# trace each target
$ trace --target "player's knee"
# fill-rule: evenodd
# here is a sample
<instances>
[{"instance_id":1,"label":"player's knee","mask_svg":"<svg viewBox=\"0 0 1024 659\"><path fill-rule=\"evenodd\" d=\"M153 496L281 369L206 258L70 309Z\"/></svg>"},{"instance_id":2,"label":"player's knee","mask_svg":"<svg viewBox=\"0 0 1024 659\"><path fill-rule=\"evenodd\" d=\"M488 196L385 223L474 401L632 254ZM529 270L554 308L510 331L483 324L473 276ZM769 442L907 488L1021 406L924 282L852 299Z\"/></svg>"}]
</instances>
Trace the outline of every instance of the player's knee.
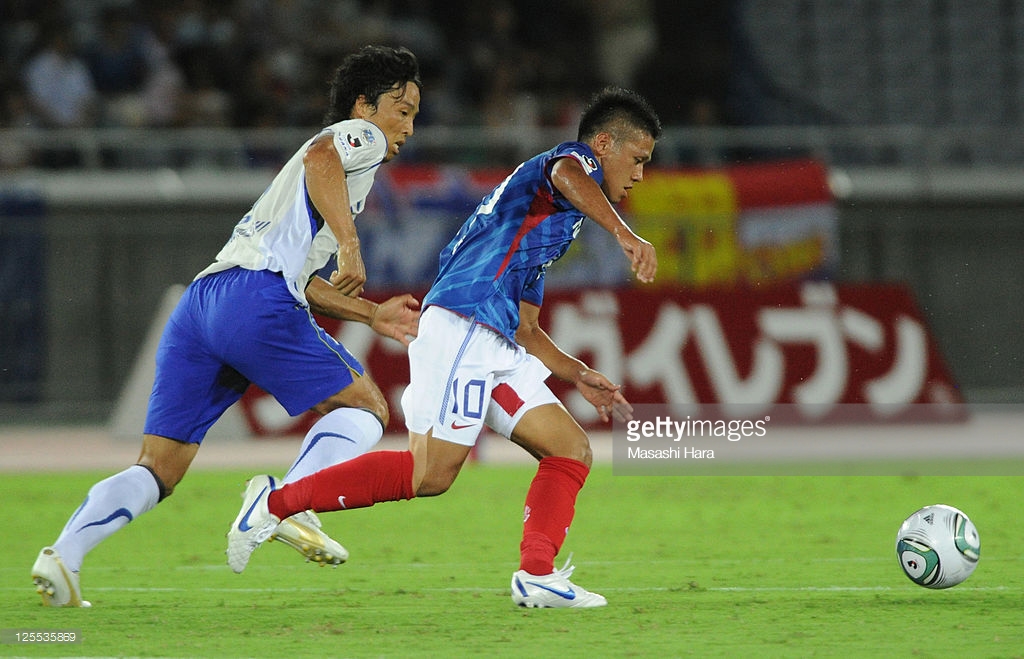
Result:
<instances>
[{"instance_id":1,"label":"player's knee","mask_svg":"<svg viewBox=\"0 0 1024 659\"><path fill-rule=\"evenodd\" d=\"M578 461L584 463L588 468L592 466L593 458L593 453L589 442L585 438L583 442L574 444L574 445L570 451L570 455L564 456Z\"/></svg>"},{"instance_id":2,"label":"player's knee","mask_svg":"<svg viewBox=\"0 0 1024 659\"><path fill-rule=\"evenodd\" d=\"M136 464L146 469L151 473L159 488L161 500L173 493L175 487L182 480L199 448L198 444L187 443L147 434L144 438L142 450Z\"/></svg>"},{"instance_id":3,"label":"player's knee","mask_svg":"<svg viewBox=\"0 0 1024 659\"><path fill-rule=\"evenodd\" d=\"M176 485L180 482L184 474L177 469L171 469L163 468L158 464L153 464L144 460L140 460L137 465L146 469L151 474L157 486L159 492L158 501L162 501L172 494Z\"/></svg>"},{"instance_id":4,"label":"player's knee","mask_svg":"<svg viewBox=\"0 0 1024 659\"><path fill-rule=\"evenodd\" d=\"M344 408L357 408L364 409L373 414L380 420L386 429L390 420L389 408L381 391L369 380L361 380L346 389L314 406L313 410L321 415L325 415L337 409Z\"/></svg>"},{"instance_id":5,"label":"player's knee","mask_svg":"<svg viewBox=\"0 0 1024 659\"><path fill-rule=\"evenodd\" d=\"M153 477L158 489L158 503L162 501L172 494L174 490L174 486L168 486L163 479L150 469L150 472Z\"/></svg>"},{"instance_id":6,"label":"player's knee","mask_svg":"<svg viewBox=\"0 0 1024 659\"><path fill-rule=\"evenodd\" d=\"M583 463L589 467L592 466L593 456L589 439L585 432L581 432L570 435L557 442L553 443L548 450L541 453L541 457L558 457L572 459Z\"/></svg>"},{"instance_id":7,"label":"player's knee","mask_svg":"<svg viewBox=\"0 0 1024 659\"><path fill-rule=\"evenodd\" d=\"M389 409L385 401L381 398L378 404L365 408L370 412L376 416L380 420L382 425L385 429L388 427L390 419Z\"/></svg>"},{"instance_id":8,"label":"player's knee","mask_svg":"<svg viewBox=\"0 0 1024 659\"><path fill-rule=\"evenodd\" d=\"M416 490L416 497L427 497L440 495L448 491L455 479L458 472L453 473L429 473L424 475Z\"/></svg>"},{"instance_id":9,"label":"player's knee","mask_svg":"<svg viewBox=\"0 0 1024 659\"><path fill-rule=\"evenodd\" d=\"M366 395L362 396L358 404L352 406L365 409L376 416L381 422L384 428L387 428L390 419L389 412L389 408L383 394L377 386L369 380Z\"/></svg>"}]
</instances>

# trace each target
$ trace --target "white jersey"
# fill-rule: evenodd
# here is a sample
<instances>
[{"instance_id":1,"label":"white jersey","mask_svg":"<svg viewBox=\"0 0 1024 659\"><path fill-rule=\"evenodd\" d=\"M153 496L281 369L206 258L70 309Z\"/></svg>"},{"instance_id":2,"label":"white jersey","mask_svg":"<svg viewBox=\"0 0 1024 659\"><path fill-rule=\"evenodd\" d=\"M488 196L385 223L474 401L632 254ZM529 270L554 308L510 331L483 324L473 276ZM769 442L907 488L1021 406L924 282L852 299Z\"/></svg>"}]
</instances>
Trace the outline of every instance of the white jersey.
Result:
<instances>
[{"instance_id":1,"label":"white jersey","mask_svg":"<svg viewBox=\"0 0 1024 659\"><path fill-rule=\"evenodd\" d=\"M294 297L303 305L307 305L304 290L310 278L326 264L339 247L336 237L311 205L306 188L303 157L310 144L320 135L330 132L344 168L353 217L362 211L376 171L387 153L387 140L382 131L372 123L361 119L349 119L331 125L305 143L284 166L250 210L236 225L231 236L212 264L197 275L196 279L237 266L252 270L268 270L281 273Z\"/></svg>"}]
</instances>

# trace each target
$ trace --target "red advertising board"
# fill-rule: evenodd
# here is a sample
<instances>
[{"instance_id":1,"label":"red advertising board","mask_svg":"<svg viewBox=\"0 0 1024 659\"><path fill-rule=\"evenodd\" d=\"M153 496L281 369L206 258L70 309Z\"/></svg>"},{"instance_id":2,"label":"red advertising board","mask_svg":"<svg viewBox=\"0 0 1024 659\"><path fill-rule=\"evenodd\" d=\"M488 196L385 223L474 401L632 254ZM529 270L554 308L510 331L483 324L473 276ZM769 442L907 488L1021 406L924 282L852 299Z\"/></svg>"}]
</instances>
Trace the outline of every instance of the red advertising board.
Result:
<instances>
[{"instance_id":1,"label":"red advertising board","mask_svg":"<svg viewBox=\"0 0 1024 659\"><path fill-rule=\"evenodd\" d=\"M775 419L797 423L943 421L962 421L965 413L960 392L909 290L901 285L807 282L755 288L673 290L637 288L549 291L541 315L542 324L558 345L624 386L630 403L682 405L697 411L704 405L746 416L771 413ZM404 432L399 399L410 374L403 345L380 337L361 324L321 319L324 324L367 368L391 402L391 432ZM316 418L310 414L290 419L270 397L252 386L242 401L243 412L255 435L304 433ZM598 427L593 409L569 385L552 379L548 383L585 427Z\"/></svg>"}]
</instances>

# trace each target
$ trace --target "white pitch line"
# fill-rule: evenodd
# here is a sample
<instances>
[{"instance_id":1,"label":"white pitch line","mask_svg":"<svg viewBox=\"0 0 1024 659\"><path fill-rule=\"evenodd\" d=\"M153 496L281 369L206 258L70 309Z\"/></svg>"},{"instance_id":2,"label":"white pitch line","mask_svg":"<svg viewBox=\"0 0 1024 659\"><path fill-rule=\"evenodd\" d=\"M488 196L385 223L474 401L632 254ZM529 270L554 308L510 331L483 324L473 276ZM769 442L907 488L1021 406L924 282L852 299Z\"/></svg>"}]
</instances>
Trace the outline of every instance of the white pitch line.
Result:
<instances>
[{"instance_id":1,"label":"white pitch line","mask_svg":"<svg viewBox=\"0 0 1024 659\"><path fill-rule=\"evenodd\" d=\"M758 587L602 587L597 589L603 592L634 593L655 592L667 592L694 593L705 592L748 593L880 592L905 593L909 594L920 593L922 589L885 586L833 586ZM336 587L253 588L249 587L227 588L139 587L101 587L88 587L89 592L135 592L168 593L186 592L270 594L291 593L333 592L370 593L384 595L395 594L385 588L340 586ZM404 590L408 594L427 592L438 593L507 593L509 589L489 587L412 587ZM955 588L956 592L1017 592L1021 589L1002 586L970 586L960 585ZM28 590L24 588L7 587L0 590L15 592Z\"/></svg>"}]
</instances>

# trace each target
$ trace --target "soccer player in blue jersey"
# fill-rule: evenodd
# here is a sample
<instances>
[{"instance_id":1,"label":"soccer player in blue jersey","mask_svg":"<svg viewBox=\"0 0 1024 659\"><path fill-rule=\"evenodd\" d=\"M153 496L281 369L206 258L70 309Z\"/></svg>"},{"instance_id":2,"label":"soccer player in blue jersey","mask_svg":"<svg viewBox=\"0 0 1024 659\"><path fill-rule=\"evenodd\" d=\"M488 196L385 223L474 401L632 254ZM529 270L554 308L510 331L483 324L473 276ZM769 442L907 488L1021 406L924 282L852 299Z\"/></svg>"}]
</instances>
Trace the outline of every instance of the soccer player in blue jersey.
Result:
<instances>
[{"instance_id":1,"label":"soccer player in blue jersey","mask_svg":"<svg viewBox=\"0 0 1024 659\"><path fill-rule=\"evenodd\" d=\"M577 141L564 143L521 164L481 202L440 256L440 271L425 299L418 335L409 348L411 381L401 400L411 438L409 451L373 452L277 488L272 478L258 475L249 483L242 508L229 533L228 559L234 571L242 571L256 547L275 530L280 520L305 509L325 511L366 507L378 502L443 494L454 481L484 425L517 443L540 461L526 498L520 565L511 580L512 601L526 607L590 607L606 605L605 598L570 582L571 566L555 569L554 562L574 515L575 499L589 472L592 455L587 435L544 383L550 374L572 383L597 410L602 421L630 419L631 408L616 384L557 347L538 324L547 267L565 253L587 217L616 238L640 282L652 282L657 265L654 247L631 231L613 207L641 179L661 130L659 119L644 99L630 91L611 88L597 94L581 116Z\"/></svg>"},{"instance_id":2,"label":"soccer player in blue jersey","mask_svg":"<svg viewBox=\"0 0 1024 659\"><path fill-rule=\"evenodd\" d=\"M403 343L416 334L419 302L409 295L397 296L378 305L360 296L366 276L354 220L363 207L379 165L396 157L410 135L419 109L421 85L417 60L407 49L368 46L345 58L333 76L325 128L300 147L238 224L213 264L196 276L167 322L157 353L157 366L138 463L93 486L54 544L41 550L31 574L45 606L87 606L80 593L79 571L86 554L99 543L168 496L184 476L209 428L252 382L271 393L292 416L311 409L323 415L312 427L284 481L291 481L370 450L380 438L389 418L387 401L359 362L315 322L310 310L336 318L359 321ZM335 565L347 559L347 551L323 532L313 513L298 511L275 528L276 537L318 563ZM337 268L328 280L315 276L336 255Z\"/></svg>"}]
</instances>

